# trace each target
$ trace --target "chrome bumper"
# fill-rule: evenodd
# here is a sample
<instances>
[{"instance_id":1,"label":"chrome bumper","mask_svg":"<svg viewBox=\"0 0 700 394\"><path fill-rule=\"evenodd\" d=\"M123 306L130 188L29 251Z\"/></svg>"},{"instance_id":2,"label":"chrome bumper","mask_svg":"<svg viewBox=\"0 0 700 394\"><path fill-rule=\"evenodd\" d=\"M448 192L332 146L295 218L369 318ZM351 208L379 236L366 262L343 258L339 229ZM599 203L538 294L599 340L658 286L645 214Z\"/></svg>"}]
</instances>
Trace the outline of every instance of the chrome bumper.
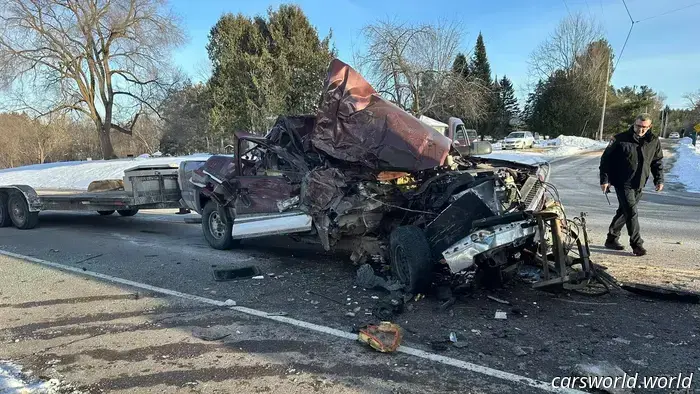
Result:
<instances>
[{"instance_id":1,"label":"chrome bumper","mask_svg":"<svg viewBox=\"0 0 700 394\"><path fill-rule=\"evenodd\" d=\"M475 257L480 254L504 246L511 244L517 245L523 242L528 238L534 236L537 230L537 226L533 224L532 220L523 220L489 228L477 230L442 252L445 261L448 265L453 273L461 271L470 267L475 264Z\"/></svg>"}]
</instances>

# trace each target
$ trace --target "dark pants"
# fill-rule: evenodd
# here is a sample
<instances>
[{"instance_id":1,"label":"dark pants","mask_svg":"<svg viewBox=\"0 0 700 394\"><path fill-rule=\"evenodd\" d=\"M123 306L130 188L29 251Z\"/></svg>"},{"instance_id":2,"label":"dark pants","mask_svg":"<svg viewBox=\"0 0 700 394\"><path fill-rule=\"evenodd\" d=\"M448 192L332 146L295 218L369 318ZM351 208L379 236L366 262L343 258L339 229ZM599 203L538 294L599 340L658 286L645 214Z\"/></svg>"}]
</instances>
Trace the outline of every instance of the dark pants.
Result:
<instances>
[{"instance_id":1,"label":"dark pants","mask_svg":"<svg viewBox=\"0 0 700 394\"><path fill-rule=\"evenodd\" d=\"M629 188L619 187L615 187L615 190L619 204L619 207L610 225L608 235L608 240L617 240L620 236L622 228L626 225L630 239L630 246L641 246L644 242L640 234L640 228L638 220L638 212L637 207L642 195L642 190L637 190Z\"/></svg>"}]
</instances>

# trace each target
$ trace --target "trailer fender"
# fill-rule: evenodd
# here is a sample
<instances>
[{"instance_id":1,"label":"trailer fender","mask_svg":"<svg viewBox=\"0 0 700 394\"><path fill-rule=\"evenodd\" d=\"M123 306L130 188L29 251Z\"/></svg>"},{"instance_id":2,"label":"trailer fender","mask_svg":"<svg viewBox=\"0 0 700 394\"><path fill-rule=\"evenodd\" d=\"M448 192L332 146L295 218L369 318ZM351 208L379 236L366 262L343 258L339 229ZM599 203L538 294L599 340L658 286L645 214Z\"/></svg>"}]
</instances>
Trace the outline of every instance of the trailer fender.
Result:
<instances>
[{"instance_id":1,"label":"trailer fender","mask_svg":"<svg viewBox=\"0 0 700 394\"><path fill-rule=\"evenodd\" d=\"M6 185L0 186L0 192L5 193L8 197L12 193L21 193L24 197L27 202L30 212L38 212L42 210L42 204L40 199L38 195L35 190L31 187L27 185Z\"/></svg>"}]
</instances>

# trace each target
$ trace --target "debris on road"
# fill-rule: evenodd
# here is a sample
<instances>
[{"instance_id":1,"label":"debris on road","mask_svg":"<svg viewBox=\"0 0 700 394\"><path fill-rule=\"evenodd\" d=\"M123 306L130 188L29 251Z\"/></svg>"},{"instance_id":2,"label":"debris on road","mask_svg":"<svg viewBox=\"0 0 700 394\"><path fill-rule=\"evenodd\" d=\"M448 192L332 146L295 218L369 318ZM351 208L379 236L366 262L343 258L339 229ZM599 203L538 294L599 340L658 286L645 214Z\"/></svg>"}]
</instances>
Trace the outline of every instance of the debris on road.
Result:
<instances>
[{"instance_id":1,"label":"debris on road","mask_svg":"<svg viewBox=\"0 0 700 394\"><path fill-rule=\"evenodd\" d=\"M261 280L265 278L263 275L259 275L258 276L254 276L250 279L258 280Z\"/></svg>"},{"instance_id":2,"label":"debris on road","mask_svg":"<svg viewBox=\"0 0 700 394\"><path fill-rule=\"evenodd\" d=\"M489 295L486 297L488 298L499 303L507 305L511 305L511 303L510 302L493 296Z\"/></svg>"},{"instance_id":3,"label":"debris on road","mask_svg":"<svg viewBox=\"0 0 700 394\"><path fill-rule=\"evenodd\" d=\"M358 337L359 341L367 344L374 349L380 352L394 352L400 345L403 336L401 328L396 324L389 322L382 322L378 325L369 325L360 329Z\"/></svg>"},{"instance_id":4,"label":"debris on road","mask_svg":"<svg viewBox=\"0 0 700 394\"><path fill-rule=\"evenodd\" d=\"M234 267L215 268L213 271L214 281L228 281L232 280L254 278L260 275L261 271L257 266L247 266L243 267L232 268Z\"/></svg>"},{"instance_id":5,"label":"debris on road","mask_svg":"<svg viewBox=\"0 0 700 394\"><path fill-rule=\"evenodd\" d=\"M363 264L357 271L355 283L359 286L366 289L384 289L388 291L396 291L402 289L403 285L395 281L389 281L375 274L374 270L370 264Z\"/></svg>"},{"instance_id":6,"label":"debris on road","mask_svg":"<svg viewBox=\"0 0 700 394\"><path fill-rule=\"evenodd\" d=\"M507 319L507 313L502 311L496 311L494 318L496 319L503 320Z\"/></svg>"},{"instance_id":7,"label":"debris on road","mask_svg":"<svg viewBox=\"0 0 700 394\"><path fill-rule=\"evenodd\" d=\"M228 337L231 333L227 328L220 326L216 326L214 327L206 327L208 328L200 327L195 327L192 331L192 335L197 338L207 341L213 341L221 339Z\"/></svg>"},{"instance_id":8,"label":"debris on road","mask_svg":"<svg viewBox=\"0 0 700 394\"><path fill-rule=\"evenodd\" d=\"M235 301L231 299L227 299L224 303L225 306L235 306L237 305L236 301Z\"/></svg>"},{"instance_id":9,"label":"debris on road","mask_svg":"<svg viewBox=\"0 0 700 394\"><path fill-rule=\"evenodd\" d=\"M532 347L527 347L515 346L513 350L514 354L519 357L534 353L534 348Z\"/></svg>"},{"instance_id":10,"label":"debris on road","mask_svg":"<svg viewBox=\"0 0 700 394\"><path fill-rule=\"evenodd\" d=\"M623 378L627 374L621 368L607 361L600 361L593 363L582 363L575 366L572 372L572 376L591 377L610 377L614 379L617 377ZM629 390L611 387L610 389L603 386L602 382L600 382L599 387L595 387L596 389L606 391L613 394L622 394L632 392Z\"/></svg>"},{"instance_id":11,"label":"debris on road","mask_svg":"<svg viewBox=\"0 0 700 394\"><path fill-rule=\"evenodd\" d=\"M689 291L679 290L658 286L636 283L625 283L620 286L625 290L640 295L652 298L673 301L684 302L696 304L700 303L700 293Z\"/></svg>"}]
</instances>

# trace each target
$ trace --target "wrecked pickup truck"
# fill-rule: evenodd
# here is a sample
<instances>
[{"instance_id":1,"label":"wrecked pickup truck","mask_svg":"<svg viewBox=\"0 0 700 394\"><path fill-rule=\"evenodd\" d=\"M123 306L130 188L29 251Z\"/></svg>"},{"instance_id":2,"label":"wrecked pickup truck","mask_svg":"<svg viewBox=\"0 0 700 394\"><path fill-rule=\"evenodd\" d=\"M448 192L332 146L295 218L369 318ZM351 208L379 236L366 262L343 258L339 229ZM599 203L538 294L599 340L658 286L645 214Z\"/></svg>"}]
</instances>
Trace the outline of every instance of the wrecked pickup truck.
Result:
<instances>
[{"instance_id":1,"label":"wrecked pickup truck","mask_svg":"<svg viewBox=\"0 0 700 394\"><path fill-rule=\"evenodd\" d=\"M353 251L351 258L356 263L379 259L389 262L393 274L410 292L417 293L430 286L435 266L445 265L455 274L476 265L498 266L518 257L523 246L535 238L537 222L531 213L541 210L545 203L545 183L549 176L549 165L545 162L529 165L461 155L449 138L383 98L352 68L336 59L330 65L318 113L314 116L280 117L265 138L239 132L234 156L212 156L199 168L186 174L195 191L185 203L202 215L202 229L207 242L216 249L228 249L236 246L242 239L284 234L297 240L320 243L325 250L342 247Z\"/></svg>"}]
</instances>

